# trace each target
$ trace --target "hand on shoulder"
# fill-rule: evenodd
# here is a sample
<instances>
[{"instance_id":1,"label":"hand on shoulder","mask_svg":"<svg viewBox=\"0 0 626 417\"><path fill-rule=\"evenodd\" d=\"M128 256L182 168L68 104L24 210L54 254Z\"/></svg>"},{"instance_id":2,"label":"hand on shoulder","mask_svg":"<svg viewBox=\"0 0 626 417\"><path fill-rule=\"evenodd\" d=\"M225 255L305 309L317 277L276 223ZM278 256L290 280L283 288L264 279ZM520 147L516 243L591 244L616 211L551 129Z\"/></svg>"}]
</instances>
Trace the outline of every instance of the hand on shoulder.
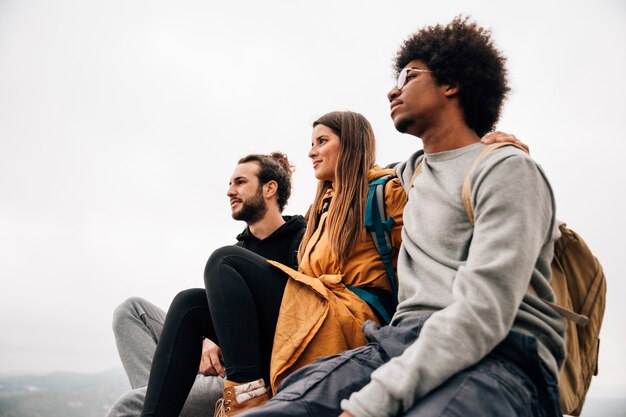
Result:
<instances>
[{"instance_id":1,"label":"hand on shoulder","mask_svg":"<svg viewBox=\"0 0 626 417\"><path fill-rule=\"evenodd\" d=\"M494 131L487 134L481 138L481 142L485 144L499 143L506 142L515 144L522 147L529 154L529 146L518 139L515 135L503 132L498 131Z\"/></svg>"}]
</instances>

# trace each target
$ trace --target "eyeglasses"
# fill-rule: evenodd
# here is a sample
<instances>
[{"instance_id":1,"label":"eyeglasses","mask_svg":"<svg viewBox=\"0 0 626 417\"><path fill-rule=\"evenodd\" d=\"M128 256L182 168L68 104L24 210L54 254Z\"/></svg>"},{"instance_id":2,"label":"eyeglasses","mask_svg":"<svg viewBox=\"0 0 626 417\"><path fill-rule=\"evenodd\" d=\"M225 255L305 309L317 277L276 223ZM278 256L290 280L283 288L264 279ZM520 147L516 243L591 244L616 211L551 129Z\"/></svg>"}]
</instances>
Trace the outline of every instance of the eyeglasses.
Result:
<instances>
[{"instance_id":1,"label":"eyeglasses","mask_svg":"<svg viewBox=\"0 0 626 417\"><path fill-rule=\"evenodd\" d=\"M408 80L407 79L409 70L410 71L429 73L434 71L429 70L414 68L405 68L400 71L396 83L396 87L400 90L407 84Z\"/></svg>"}]
</instances>

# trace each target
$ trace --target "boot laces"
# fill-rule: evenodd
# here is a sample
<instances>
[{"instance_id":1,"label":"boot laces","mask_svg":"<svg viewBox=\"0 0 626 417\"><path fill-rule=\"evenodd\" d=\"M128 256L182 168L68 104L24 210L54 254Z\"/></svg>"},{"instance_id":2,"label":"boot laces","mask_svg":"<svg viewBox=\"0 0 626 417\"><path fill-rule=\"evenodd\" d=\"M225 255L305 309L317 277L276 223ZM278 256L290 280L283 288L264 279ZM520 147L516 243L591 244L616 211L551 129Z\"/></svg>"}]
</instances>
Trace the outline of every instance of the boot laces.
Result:
<instances>
[{"instance_id":1,"label":"boot laces","mask_svg":"<svg viewBox=\"0 0 626 417\"><path fill-rule=\"evenodd\" d=\"M216 403L214 417L228 417L228 413L231 409L229 405L231 404L230 400L224 400L224 398L219 398Z\"/></svg>"}]
</instances>

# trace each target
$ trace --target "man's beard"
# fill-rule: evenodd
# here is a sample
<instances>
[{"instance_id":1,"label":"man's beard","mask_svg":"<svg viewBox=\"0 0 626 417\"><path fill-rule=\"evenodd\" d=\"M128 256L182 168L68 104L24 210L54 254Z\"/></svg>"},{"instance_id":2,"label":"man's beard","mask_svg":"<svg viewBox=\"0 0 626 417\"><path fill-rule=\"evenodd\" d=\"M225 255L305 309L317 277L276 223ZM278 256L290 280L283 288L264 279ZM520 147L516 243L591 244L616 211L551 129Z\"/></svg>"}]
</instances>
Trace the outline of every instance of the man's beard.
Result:
<instances>
[{"instance_id":1,"label":"man's beard","mask_svg":"<svg viewBox=\"0 0 626 417\"><path fill-rule=\"evenodd\" d=\"M248 224L254 224L263 218L267 211L267 206L262 195L262 190L260 187L258 191L253 197L247 201L242 201L240 210L232 213L232 219L244 221Z\"/></svg>"}]
</instances>

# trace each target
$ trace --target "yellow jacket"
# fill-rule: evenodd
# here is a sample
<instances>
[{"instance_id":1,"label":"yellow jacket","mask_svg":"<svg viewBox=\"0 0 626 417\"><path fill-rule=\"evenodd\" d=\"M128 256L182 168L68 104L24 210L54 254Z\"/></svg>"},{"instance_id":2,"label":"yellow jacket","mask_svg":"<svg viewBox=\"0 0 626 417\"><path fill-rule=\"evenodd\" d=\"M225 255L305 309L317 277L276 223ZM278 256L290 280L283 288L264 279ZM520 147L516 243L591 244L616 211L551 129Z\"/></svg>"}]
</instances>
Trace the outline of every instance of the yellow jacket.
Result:
<instances>
[{"instance_id":1,"label":"yellow jacket","mask_svg":"<svg viewBox=\"0 0 626 417\"><path fill-rule=\"evenodd\" d=\"M360 329L365 320L379 321L369 306L345 286L382 288L391 291L383 263L370 234L365 231L355 246L343 270L339 268L336 258L329 249L327 219L328 212L321 215L320 223L306 246L298 272L273 260L268 262L286 273L289 277L283 296L274 339L270 371L271 385L274 393L281 380L292 372L322 356L331 355L364 345L366 341ZM393 249L393 264L395 269L401 240L402 214L406 201L406 194L398 179L394 178L388 182L385 188L385 213L396 221L390 232ZM382 169L377 166L369 171L369 181L395 172L390 169ZM323 199L331 198L333 194L332 188Z\"/></svg>"}]
</instances>

